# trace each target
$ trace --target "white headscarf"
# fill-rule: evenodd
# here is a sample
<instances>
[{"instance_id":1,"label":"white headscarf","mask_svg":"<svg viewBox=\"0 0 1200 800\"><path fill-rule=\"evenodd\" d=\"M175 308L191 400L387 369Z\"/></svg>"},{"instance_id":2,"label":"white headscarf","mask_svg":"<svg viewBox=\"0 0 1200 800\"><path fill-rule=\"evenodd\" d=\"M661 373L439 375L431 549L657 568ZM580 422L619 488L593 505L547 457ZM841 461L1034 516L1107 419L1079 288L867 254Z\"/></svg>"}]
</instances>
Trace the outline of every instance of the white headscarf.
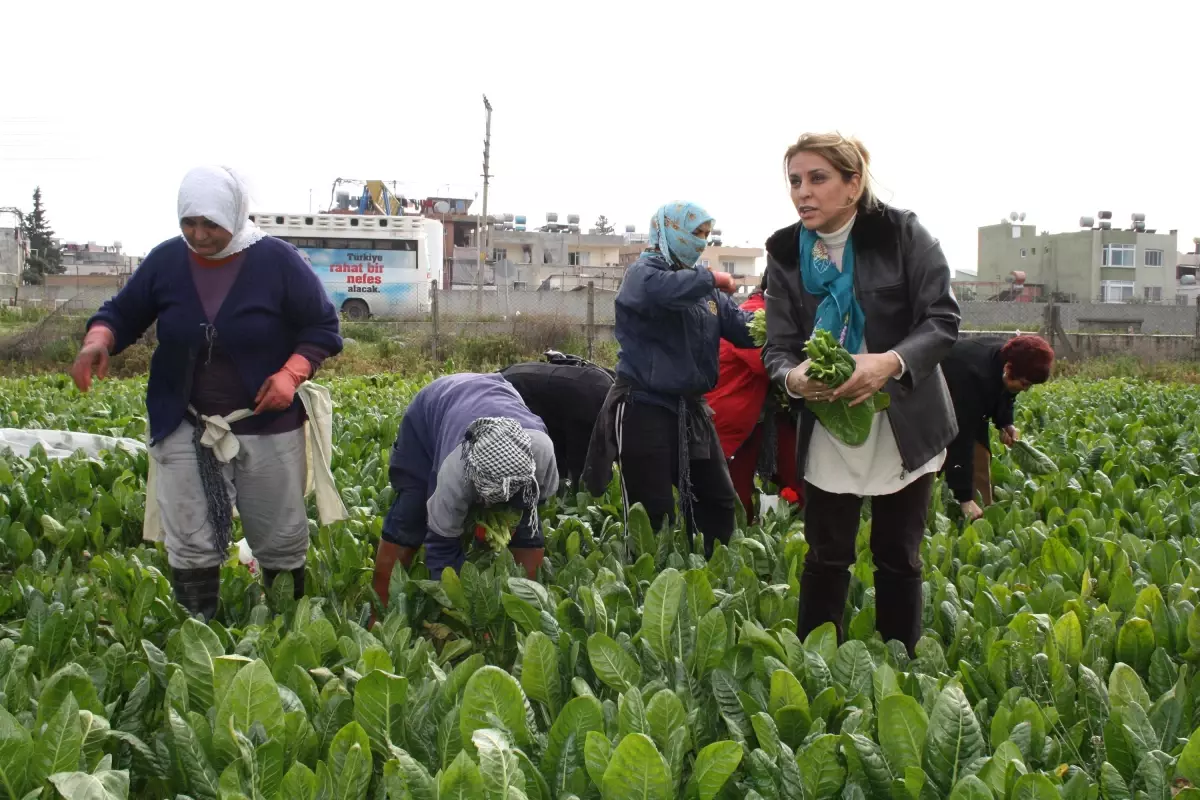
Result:
<instances>
[{"instance_id":1,"label":"white headscarf","mask_svg":"<svg viewBox=\"0 0 1200 800\"><path fill-rule=\"evenodd\" d=\"M220 259L239 253L264 237L264 233L249 219L250 207L250 194L245 182L233 169L217 166L205 166L192 169L185 176L181 184L178 197L178 218L204 217L232 233L233 237L226 248L211 258Z\"/></svg>"}]
</instances>

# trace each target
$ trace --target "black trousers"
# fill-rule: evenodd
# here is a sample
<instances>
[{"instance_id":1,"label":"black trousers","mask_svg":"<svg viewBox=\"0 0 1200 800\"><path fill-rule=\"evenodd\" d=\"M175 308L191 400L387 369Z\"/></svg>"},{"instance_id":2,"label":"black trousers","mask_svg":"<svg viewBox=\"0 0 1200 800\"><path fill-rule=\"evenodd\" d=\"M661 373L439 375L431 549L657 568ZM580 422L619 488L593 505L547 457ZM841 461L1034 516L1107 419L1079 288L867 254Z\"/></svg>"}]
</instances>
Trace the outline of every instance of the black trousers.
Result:
<instances>
[{"instance_id":1,"label":"black trousers","mask_svg":"<svg viewBox=\"0 0 1200 800\"><path fill-rule=\"evenodd\" d=\"M875 566L876 626L885 641L898 640L904 644L911 656L921 635L923 610L921 544L923 540L935 476L928 473L896 493L872 497L870 546ZM825 622L833 622L837 629L839 643L844 640L844 615L850 579L850 569L856 560L855 543L860 522L863 499L857 495L829 493L806 482L805 492L805 535L809 546L801 582L798 634L802 639Z\"/></svg>"},{"instance_id":2,"label":"black trousers","mask_svg":"<svg viewBox=\"0 0 1200 800\"><path fill-rule=\"evenodd\" d=\"M679 443L677 414L668 409L651 403L625 402L619 413L618 436L623 485L627 504L642 503L656 529L666 517L673 523L675 519L675 501L673 491L679 480ZM728 542L735 526L736 494L720 444L714 431L706 453L692 453L693 458L689 459L692 488L695 499L693 507L696 525L703 534L706 554L711 555L715 541ZM695 536L696 531L688 530L689 536Z\"/></svg>"}]
</instances>

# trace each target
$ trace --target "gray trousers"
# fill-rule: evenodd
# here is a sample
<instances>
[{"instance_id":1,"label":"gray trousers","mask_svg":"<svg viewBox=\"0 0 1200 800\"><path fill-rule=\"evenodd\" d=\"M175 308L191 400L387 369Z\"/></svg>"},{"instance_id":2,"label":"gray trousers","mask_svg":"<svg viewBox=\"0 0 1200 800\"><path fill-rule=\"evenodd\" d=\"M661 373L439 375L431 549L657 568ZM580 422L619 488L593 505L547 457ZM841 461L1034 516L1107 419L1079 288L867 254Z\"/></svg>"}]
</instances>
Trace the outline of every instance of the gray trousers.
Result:
<instances>
[{"instance_id":1,"label":"gray trousers","mask_svg":"<svg viewBox=\"0 0 1200 800\"><path fill-rule=\"evenodd\" d=\"M275 570L290 570L304 565L309 543L308 522L304 494L307 468L304 429L280 434L239 436L240 452L234 460L222 467L226 491L238 510L246 540L261 568ZM193 439L193 426L185 420L176 431L150 448L150 456L156 460L157 492L169 565L175 569L196 569L222 565L229 555L216 550Z\"/></svg>"}]
</instances>

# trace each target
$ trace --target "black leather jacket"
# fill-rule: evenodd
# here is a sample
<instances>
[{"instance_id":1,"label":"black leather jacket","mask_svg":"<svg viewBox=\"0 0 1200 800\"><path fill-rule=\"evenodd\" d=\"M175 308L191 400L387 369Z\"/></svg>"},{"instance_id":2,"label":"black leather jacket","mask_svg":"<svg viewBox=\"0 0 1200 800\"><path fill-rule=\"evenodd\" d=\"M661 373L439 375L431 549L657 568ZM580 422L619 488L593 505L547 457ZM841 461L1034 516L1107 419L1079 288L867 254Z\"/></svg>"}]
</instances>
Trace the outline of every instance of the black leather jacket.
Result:
<instances>
[{"instance_id":1,"label":"black leather jacket","mask_svg":"<svg viewBox=\"0 0 1200 800\"><path fill-rule=\"evenodd\" d=\"M957 340L961 313L951 287L951 273L939 244L910 212L885 206L858 214L851 233L855 257L854 283L856 296L865 313L865 342L870 353L898 352L907 367L903 376L884 385L892 400L888 415L905 470L920 467L948 446L959 432L951 400L940 365ZM767 341L762 357L772 379L783 385L788 372L805 360L805 343L810 336L819 299L804 291L799 270L798 223L773 233L765 245L768 254L766 303ZM798 477L802 478L815 416L802 406L797 444Z\"/></svg>"}]
</instances>

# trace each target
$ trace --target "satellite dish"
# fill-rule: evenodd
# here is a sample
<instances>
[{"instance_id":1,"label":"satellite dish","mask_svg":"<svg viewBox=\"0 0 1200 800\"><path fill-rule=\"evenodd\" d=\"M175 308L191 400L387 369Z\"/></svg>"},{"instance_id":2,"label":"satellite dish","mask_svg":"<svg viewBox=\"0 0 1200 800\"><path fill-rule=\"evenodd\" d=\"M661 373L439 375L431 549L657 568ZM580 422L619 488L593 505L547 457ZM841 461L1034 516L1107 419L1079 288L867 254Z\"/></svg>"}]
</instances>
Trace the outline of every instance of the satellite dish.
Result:
<instances>
[{"instance_id":1,"label":"satellite dish","mask_svg":"<svg viewBox=\"0 0 1200 800\"><path fill-rule=\"evenodd\" d=\"M451 207L449 203L445 201L437 201L434 206L434 211L439 214L445 214L449 213Z\"/></svg>"},{"instance_id":2,"label":"satellite dish","mask_svg":"<svg viewBox=\"0 0 1200 800\"><path fill-rule=\"evenodd\" d=\"M1019 215L1019 221L1024 221L1026 217L1026 216L1025 212L1021 212Z\"/></svg>"},{"instance_id":3,"label":"satellite dish","mask_svg":"<svg viewBox=\"0 0 1200 800\"><path fill-rule=\"evenodd\" d=\"M1009 218L1011 222L1017 222L1018 220L1018 213L1014 211L1010 213Z\"/></svg>"}]
</instances>

